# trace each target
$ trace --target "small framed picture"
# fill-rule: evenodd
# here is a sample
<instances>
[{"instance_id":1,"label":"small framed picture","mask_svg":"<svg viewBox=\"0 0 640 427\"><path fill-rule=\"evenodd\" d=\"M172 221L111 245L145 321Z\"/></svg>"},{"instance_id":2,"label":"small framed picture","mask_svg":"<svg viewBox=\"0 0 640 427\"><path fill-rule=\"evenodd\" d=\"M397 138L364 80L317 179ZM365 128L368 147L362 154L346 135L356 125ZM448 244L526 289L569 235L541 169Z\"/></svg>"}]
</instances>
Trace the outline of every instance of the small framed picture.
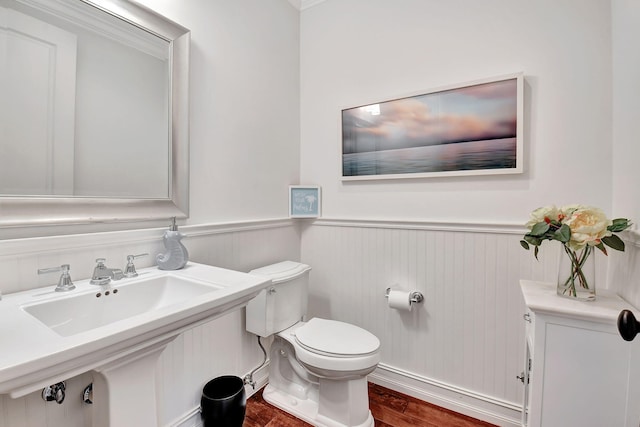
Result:
<instances>
[{"instance_id":1,"label":"small framed picture","mask_svg":"<svg viewBox=\"0 0 640 427\"><path fill-rule=\"evenodd\" d=\"M321 196L320 186L289 186L289 216L292 218L315 218L320 216Z\"/></svg>"}]
</instances>

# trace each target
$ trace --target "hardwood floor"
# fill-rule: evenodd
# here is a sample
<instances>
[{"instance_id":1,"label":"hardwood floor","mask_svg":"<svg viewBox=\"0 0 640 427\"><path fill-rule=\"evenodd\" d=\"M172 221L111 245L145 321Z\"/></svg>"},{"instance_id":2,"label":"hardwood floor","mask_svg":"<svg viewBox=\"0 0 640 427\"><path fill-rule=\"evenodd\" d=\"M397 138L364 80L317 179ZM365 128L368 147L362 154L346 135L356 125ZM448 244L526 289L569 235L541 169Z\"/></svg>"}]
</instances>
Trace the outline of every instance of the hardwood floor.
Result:
<instances>
[{"instance_id":1,"label":"hardwood floor","mask_svg":"<svg viewBox=\"0 0 640 427\"><path fill-rule=\"evenodd\" d=\"M375 427L491 427L491 424L465 416L374 384L369 383L369 392L370 408L375 420ZM274 407L265 401L264 401L261 390L247 400L246 415L243 427L310 427L310 425Z\"/></svg>"}]
</instances>

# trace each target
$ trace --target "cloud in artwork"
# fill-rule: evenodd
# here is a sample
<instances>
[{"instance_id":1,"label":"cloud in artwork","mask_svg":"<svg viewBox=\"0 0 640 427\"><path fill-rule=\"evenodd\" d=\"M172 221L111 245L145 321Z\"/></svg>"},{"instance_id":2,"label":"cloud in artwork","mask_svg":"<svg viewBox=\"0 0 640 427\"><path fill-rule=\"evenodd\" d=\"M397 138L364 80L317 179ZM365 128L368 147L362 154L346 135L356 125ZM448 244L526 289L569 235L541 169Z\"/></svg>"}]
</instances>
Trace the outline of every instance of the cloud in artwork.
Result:
<instances>
[{"instance_id":1,"label":"cloud in artwork","mask_svg":"<svg viewBox=\"0 0 640 427\"><path fill-rule=\"evenodd\" d=\"M516 133L516 90L514 81L497 82L380 103L379 114L371 114L372 108L361 107L343 111L343 129L344 153L374 151L471 141L513 137Z\"/></svg>"}]
</instances>

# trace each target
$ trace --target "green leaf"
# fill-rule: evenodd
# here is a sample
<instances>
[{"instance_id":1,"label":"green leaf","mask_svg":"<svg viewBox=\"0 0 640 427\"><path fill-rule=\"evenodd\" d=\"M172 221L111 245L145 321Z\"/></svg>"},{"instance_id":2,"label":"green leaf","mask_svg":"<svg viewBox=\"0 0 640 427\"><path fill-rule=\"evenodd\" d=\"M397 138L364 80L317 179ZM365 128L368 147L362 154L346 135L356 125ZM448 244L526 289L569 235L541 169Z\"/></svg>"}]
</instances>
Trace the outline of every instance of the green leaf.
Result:
<instances>
[{"instance_id":1,"label":"green leaf","mask_svg":"<svg viewBox=\"0 0 640 427\"><path fill-rule=\"evenodd\" d=\"M539 246L536 246L534 250L534 255L536 259L537 261L538 259Z\"/></svg>"},{"instance_id":2,"label":"green leaf","mask_svg":"<svg viewBox=\"0 0 640 427\"><path fill-rule=\"evenodd\" d=\"M625 250L625 245L623 241L616 235L613 235L602 238L602 242L608 246L616 250L623 251Z\"/></svg>"},{"instance_id":3,"label":"green leaf","mask_svg":"<svg viewBox=\"0 0 640 427\"><path fill-rule=\"evenodd\" d=\"M529 250L530 248L528 243L524 240L520 240L520 244L524 249Z\"/></svg>"},{"instance_id":4,"label":"green leaf","mask_svg":"<svg viewBox=\"0 0 640 427\"><path fill-rule=\"evenodd\" d=\"M609 256L608 255L606 248L602 242L595 246L595 247L602 251L605 256Z\"/></svg>"},{"instance_id":5,"label":"green leaf","mask_svg":"<svg viewBox=\"0 0 640 427\"><path fill-rule=\"evenodd\" d=\"M529 234L528 234L524 236L524 240L528 243L534 246L538 246L541 244L543 240L540 238L536 236L533 236Z\"/></svg>"},{"instance_id":6,"label":"green leaf","mask_svg":"<svg viewBox=\"0 0 640 427\"><path fill-rule=\"evenodd\" d=\"M561 241L559 242L565 243L569 242L569 241L571 237L571 232L570 228L567 224L563 224L554 234L555 239Z\"/></svg>"},{"instance_id":7,"label":"green leaf","mask_svg":"<svg viewBox=\"0 0 640 427\"><path fill-rule=\"evenodd\" d=\"M632 225L630 221L628 219L622 218L619 218L612 220L612 225L610 225L607 229L610 231L615 232L619 232L624 230L628 228Z\"/></svg>"},{"instance_id":8,"label":"green leaf","mask_svg":"<svg viewBox=\"0 0 640 427\"><path fill-rule=\"evenodd\" d=\"M529 234L530 234L534 236L541 236L543 235L548 231L550 227L548 223L544 222L539 222L533 226Z\"/></svg>"}]
</instances>

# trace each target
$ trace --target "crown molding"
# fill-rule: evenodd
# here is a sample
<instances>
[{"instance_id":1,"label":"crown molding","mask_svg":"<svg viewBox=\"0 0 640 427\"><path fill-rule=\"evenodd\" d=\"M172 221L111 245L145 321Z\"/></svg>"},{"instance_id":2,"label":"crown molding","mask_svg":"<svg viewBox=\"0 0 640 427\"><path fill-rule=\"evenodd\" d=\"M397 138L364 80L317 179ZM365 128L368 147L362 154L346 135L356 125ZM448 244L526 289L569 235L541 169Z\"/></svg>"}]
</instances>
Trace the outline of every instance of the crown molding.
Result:
<instances>
[{"instance_id":1,"label":"crown molding","mask_svg":"<svg viewBox=\"0 0 640 427\"><path fill-rule=\"evenodd\" d=\"M300 4L299 9L302 11L310 8L324 2L325 0L288 0L292 2L296 1Z\"/></svg>"}]
</instances>

